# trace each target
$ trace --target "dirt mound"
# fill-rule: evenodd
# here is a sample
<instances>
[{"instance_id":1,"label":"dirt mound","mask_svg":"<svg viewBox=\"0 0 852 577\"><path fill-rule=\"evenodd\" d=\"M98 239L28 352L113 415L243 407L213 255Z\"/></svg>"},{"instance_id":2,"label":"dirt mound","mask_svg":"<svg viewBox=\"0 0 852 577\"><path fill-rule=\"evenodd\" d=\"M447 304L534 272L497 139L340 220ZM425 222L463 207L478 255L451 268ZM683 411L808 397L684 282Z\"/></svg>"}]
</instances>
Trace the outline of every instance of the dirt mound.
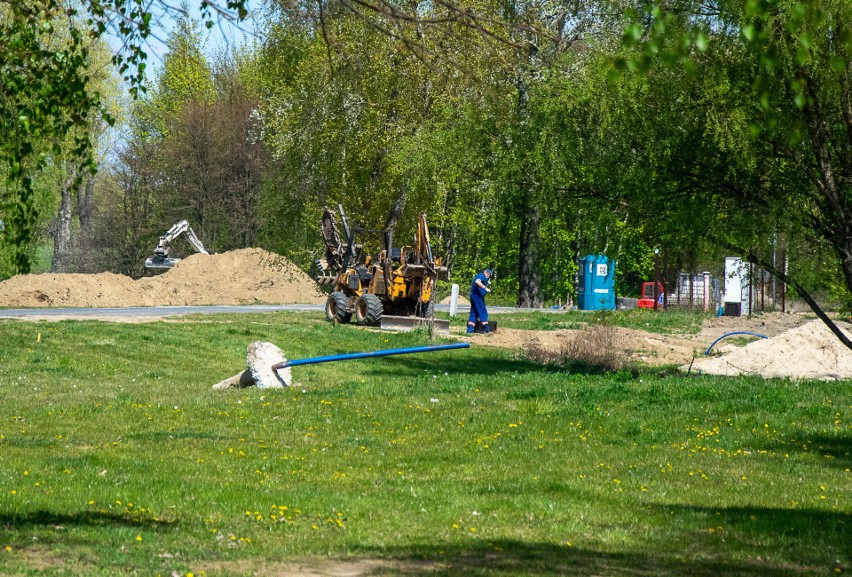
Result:
<instances>
[{"instance_id":1,"label":"dirt mound","mask_svg":"<svg viewBox=\"0 0 852 577\"><path fill-rule=\"evenodd\" d=\"M458 296L458 304L461 305L469 306L470 305L470 301L466 298L462 296ZM448 296L442 300L441 299L440 304L450 304L451 302L451 298L452 297Z\"/></svg>"},{"instance_id":2,"label":"dirt mound","mask_svg":"<svg viewBox=\"0 0 852 577\"><path fill-rule=\"evenodd\" d=\"M623 343L623 347L619 352L628 359L643 364L658 366L688 362L694 354L694 348L692 343L679 338L619 327L614 327L618 342ZM565 329L550 331L542 331L500 328L498 324L498 330L494 333L461 337L480 345L517 349L527 349L534 338L536 342L536 346L556 354L565 354L569 341L576 338L585 331L579 330ZM494 317L499 324L499 316Z\"/></svg>"},{"instance_id":3,"label":"dirt mound","mask_svg":"<svg viewBox=\"0 0 852 577\"><path fill-rule=\"evenodd\" d=\"M770 378L810 379L829 380L852 378L852 351L843 345L822 321L815 320L771 338L758 340L738 349L732 350L722 356L696 360L691 371L725 376L754 375ZM852 326L845 323L837 323L848 336L852 330Z\"/></svg>"},{"instance_id":4,"label":"dirt mound","mask_svg":"<svg viewBox=\"0 0 852 577\"><path fill-rule=\"evenodd\" d=\"M287 259L262 249L250 248L212 255L196 254L178 262L175 267L163 274L134 281L128 277L111 273L89 274L56 274L20 275L0 283L0 306L11 307L112 307L178 305L295 304L323 303L325 299L313 280Z\"/></svg>"},{"instance_id":5,"label":"dirt mound","mask_svg":"<svg viewBox=\"0 0 852 577\"><path fill-rule=\"evenodd\" d=\"M733 331L749 331L772 337L813 322L813 315L778 313L768 313L745 317L722 317L705 320L699 333L693 334L657 334L635 329L616 327L619 341L626 344L620 352L627 358L641 364L654 366L667 365L688 365L694 357L696 366L711 360L702 356L707 347L719 337ZM557 354L564 352L566 343L582 331L565 329L552 331L525 330L500 328L498 323L498 332L486 335L476 335L472 338L462 337L482 345L516 349L527 349L532 339L536 339L536 346ZM826 333L815 337L816 346L824 348L823 338L839 345L837 340L826 328ZM739 350L731 341L721 341L715 348L719 350ZM495 315L495 320L499 321L499 315Z\"/></svg>"}]
</instances>

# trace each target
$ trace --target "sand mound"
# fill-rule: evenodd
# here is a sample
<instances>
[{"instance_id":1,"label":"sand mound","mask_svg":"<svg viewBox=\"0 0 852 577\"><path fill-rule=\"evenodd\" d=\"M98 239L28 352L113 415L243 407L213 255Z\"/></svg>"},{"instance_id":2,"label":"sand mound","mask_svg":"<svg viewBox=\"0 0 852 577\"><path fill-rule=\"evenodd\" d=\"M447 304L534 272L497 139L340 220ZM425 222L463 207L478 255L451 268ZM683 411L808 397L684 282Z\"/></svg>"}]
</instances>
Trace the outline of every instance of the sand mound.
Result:
<instances>
[{"instance_id":1,"label":"sand mound","mask_svg":"<svg viewBox=\"0 0 852 577\"><path fill-rule=\"evenodd\" d=\"M134 281L128 277L111 273L89 274L56 274L20 275L0 283L0 306L11 307L111 307L179 305L293 304L323 303L325 299L313 280L287 259L262 249L250 248L212 255L196 254L180 261L175 267L163 274Z\"/></svg>"},{"instance_id":2,"label":"sand mound","mask_svg":"<svg viewBox=\"0 0 852 577\"><path fill-rule=\"evenodd\" d=\"M754 375L766 378L781 378L831 380L852 378L852 351L843 345L820 320L816 320L773 337L756 341L719 357L706 358L695 361L692 367L693 372L727 376ZM852 327L844 323L837 323L848 336ZM688 365L680 368L686 371Z\"/></svg>"},{"instance_id":3,"label":"sand mound","mask_svg":"<svg viewBox=\"0 0 852 577\"><path fill-rule=\"evenodd\" d=\"M470 301L466 298L462 296L458 296L458 304L461 305L469 306L470 305ZM451 298L452 297L448 296L442 300L441 299L440 304L450 304L451 302Z\"/></svg>"}]
</instances>

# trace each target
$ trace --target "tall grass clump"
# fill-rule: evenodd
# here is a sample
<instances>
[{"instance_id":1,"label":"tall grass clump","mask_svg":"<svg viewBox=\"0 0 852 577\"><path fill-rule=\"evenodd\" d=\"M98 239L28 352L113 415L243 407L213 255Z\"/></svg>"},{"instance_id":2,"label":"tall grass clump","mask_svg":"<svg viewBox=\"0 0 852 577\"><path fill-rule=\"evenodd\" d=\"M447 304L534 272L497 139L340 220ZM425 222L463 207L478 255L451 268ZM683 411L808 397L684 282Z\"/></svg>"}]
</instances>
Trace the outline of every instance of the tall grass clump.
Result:
<instances>
[{"instance_id":1,"label":"tall grass clump","mask_svg":"<svg viewBox=\"0 0 852 577\"><path fill-rule=\"evenodd\" d=\"M610 372L614 372L630 366L627 338L614 326L609 324L590 325L565 337L556 350L545 347L538 338L533 337L526 346L526 358L539 364L557 366L563 368Z\"/></svg>"}]
</instances>

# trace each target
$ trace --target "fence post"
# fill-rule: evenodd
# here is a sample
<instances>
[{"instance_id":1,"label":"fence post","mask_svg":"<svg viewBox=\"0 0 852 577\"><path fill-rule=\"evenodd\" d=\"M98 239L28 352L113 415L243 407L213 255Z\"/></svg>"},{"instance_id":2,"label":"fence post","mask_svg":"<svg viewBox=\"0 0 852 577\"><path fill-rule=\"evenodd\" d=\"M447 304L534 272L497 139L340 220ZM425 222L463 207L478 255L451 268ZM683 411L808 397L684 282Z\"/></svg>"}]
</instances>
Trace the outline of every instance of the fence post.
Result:
<instances>
[{"instance_id":1,"label":"fence post","mask_svg":"<svg viewBox=\"0 0 852 577\"><path fill-rule=\"evenodd\" d=\"M453 317L457 314L459 293L459 285L454 283L451 288L450 314L451 317Z\"/></svg>"},{"instance_id":2,"label":"fence post","mask_svg":"<svg viewBox=\"0 0 852 577\"><path fill-rule=\"evenodd\" d=\"M786 313L786 283L782 281L781 287L782 313ZM786 278L787 270L787 255L786 250L782 249L781 254L781 268Z\"/></svg>"}]
</instances>

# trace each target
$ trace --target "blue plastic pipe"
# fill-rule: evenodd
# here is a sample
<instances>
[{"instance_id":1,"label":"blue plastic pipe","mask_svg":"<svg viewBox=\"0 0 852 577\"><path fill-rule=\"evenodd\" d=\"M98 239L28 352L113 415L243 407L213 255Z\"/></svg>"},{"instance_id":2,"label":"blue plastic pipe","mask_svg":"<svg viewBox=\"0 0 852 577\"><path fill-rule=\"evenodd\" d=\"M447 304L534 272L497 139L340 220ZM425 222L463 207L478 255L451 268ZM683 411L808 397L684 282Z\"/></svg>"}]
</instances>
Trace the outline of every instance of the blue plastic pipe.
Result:
<instances>
[{"instance_id":1,"label":"blue plastic pipe","mask_svg":"<svg viewBox=\"0 0 852 577\"><path fill-rule=\"evenodd\" d=\"M366 358L426 352L432 352L465 348L469 348L470 344L466 342L452 344L415 347L383 350L369 352L353 353L310 358L287 361L273 365L271 369L276 370L288 367L321 363Z\"/></svg>"},{"instance_id":2,"label":"blue plastic pipe","mask_svg":"<svg viewBox=\"0 0 852 577\"><path fill-rule=\"evenodd\" d=\"M751 332L743 331L736 331L734 332L727 333L721 336L717 339L709 346L705 352L705 356L708 356L713 347L717 343L721 340L730 336L737 335L746 335L753 336L765 339L768 338L766 335L759 334Z\"/></svg>"}]
</instances>

